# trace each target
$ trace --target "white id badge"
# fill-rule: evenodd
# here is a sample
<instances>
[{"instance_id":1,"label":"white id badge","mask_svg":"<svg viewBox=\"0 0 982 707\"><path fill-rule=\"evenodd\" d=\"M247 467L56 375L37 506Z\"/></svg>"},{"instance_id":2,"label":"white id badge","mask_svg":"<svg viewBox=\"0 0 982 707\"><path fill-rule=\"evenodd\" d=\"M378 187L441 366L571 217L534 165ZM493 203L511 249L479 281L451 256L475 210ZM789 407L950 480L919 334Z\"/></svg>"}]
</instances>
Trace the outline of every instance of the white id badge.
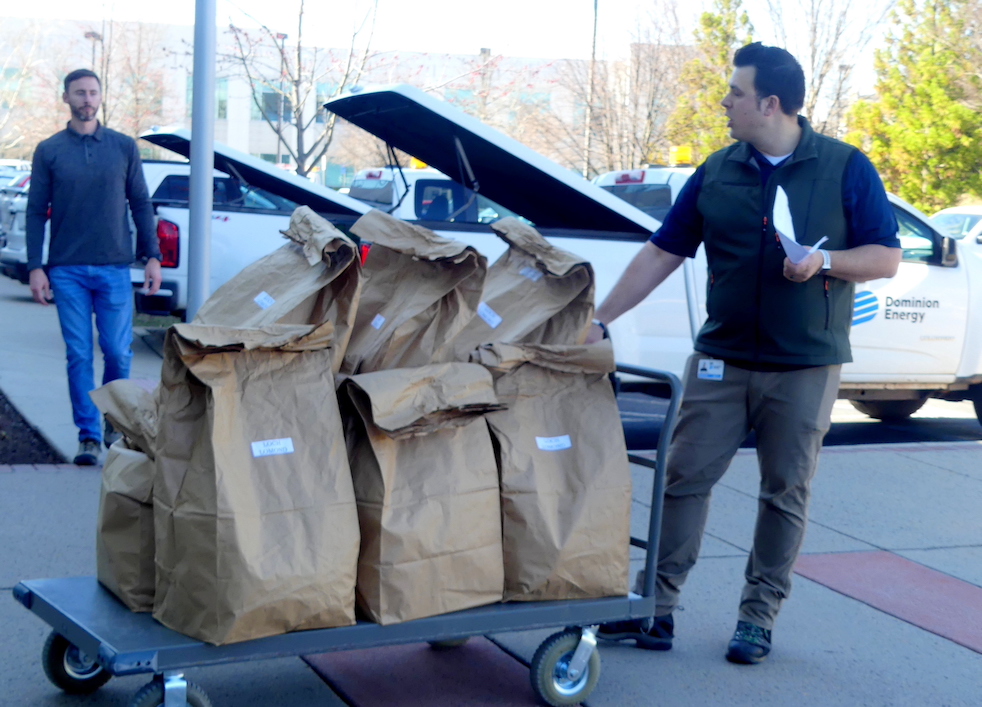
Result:
<instances>
[{"instance_id":1,"label":"white id badge","mask_svg":"<svg viewBox=\"0 0 982 707\"><path fill-rule=\"evenodd\" d=\"M700 379L718 381L723 381L724 365L724 361L712 359L700 359L698 362L698 368L697 377Z\"/></svg>"}]
</instances>

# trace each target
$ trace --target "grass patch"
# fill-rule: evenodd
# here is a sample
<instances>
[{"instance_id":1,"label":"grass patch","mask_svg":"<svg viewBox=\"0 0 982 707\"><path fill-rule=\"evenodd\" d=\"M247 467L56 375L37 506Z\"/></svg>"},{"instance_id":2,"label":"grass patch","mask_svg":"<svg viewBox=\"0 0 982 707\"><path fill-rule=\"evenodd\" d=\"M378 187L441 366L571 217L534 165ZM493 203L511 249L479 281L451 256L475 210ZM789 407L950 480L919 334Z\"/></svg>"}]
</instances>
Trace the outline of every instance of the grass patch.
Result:
<instances>
[{"instance_id":1,"label":"grass patch","mask_svg":"<svg viewBox=\"0 0 982 707\"><path fill-rule=\"evenodd\" d=\"M182 322L180 318L174 316L162 315L151 315L140 313L135 313L133 323L134 327L153 328L167 328L174 324Z\"/></svg>"}]
</instances>

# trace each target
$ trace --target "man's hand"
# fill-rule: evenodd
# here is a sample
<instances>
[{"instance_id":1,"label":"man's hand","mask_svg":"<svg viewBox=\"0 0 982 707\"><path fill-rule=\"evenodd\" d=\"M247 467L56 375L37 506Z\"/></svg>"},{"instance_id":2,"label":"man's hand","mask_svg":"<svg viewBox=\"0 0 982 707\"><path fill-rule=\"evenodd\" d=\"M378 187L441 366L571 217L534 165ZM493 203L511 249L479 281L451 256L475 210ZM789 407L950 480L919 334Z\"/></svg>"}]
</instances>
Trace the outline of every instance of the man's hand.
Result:
<instances>
[{"instance_id":1,"label":"man's hand","mask_svg":"<svg viewBox=\"0 0 982 707\"><path fill-rule=\"evenodd\" d=\"M604 336L604 330L597 324L591 324L591 325L584 343L587 345L594 344L602 340Z\"/></svg>"},{"instance_id":2,"label":"man's hand","mask_svg":"<svg viewBox=\"0 0 982 707\"><path fill-rule=\"evenodd\" d=\"M34 300L40 304L48 306L53 298L49 280L44 270L39 268L30 271L29 276L29 284Z\"/></svg>"},{"instance_id":3,"label":"man's hand","mask_svg":"<svg viewBox=\"0 0 982 707\"><path fill-rule=\"evenodd\" d=\"M788 258L784 258L783 273L786 278L794 282L804 282L808 280L820 271L824 263L824 258L822 254L816 251L797 264L793 263Z\"/></svg>"},{"instance_id":4,"label":"man's hand","mask_svg":"<svg viewBox=\"0 0 982 707\"><path fill-rule=\"evenodd\" d=\"M155 258L149 258L145 267L145 274L144 289L147 295L155 295L160 289L162 282L161 262Z\"/></svg>"}]
</instances>

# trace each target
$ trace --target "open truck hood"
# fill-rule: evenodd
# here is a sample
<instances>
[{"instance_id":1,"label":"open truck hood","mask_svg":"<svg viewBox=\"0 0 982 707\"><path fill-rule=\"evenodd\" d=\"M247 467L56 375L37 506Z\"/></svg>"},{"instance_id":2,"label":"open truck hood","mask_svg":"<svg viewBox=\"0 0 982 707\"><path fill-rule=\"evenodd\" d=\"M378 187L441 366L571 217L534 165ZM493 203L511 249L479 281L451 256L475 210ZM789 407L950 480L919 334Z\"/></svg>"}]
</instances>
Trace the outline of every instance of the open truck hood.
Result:
<instances>
[{"instance_id":1,"label":"open truck hood","mask_svg":"<svg viewBox=\"0 0 982 707\"><path fill-rule=\"evenodd\" d=\"M580 176L452 106L408 85L397 85L355 91L335 98L325 104L326 108L398 149L436 168L454 180L533 222L537 228L626 233L645 238L661 226L658 221Z\"/></svg>"},{"instance_id":2,"label":"open truck hood","mask_svg":"<svg viewBox=\"0 0 982 707\"><path fill-rule=\"evenodd\" d=\"M368 206L353 198L278 168L271 164L253 156L214 141L214 167L230 175L239 177L248 184L265 190L301 205L306 205L322 215L359 216L371 210ZM154 130L142 135L142 139L188 158L190 154L191 131L187 129L171 130Z\"/></svg>"}]
</instances>

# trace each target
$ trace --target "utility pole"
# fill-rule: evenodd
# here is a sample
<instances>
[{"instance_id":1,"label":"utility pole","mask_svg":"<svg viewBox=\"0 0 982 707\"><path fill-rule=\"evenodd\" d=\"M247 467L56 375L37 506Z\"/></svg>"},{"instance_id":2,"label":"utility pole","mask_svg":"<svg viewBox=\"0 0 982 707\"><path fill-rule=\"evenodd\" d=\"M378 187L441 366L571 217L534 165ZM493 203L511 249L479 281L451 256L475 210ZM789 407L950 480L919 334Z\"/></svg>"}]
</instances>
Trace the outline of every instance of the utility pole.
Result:
<instances>
[{"instance_id":1,"label":"utility pole","mask_svg":"<svg viewBox=\"0 0 982 707\"><path fill-rule=\"evenodd\" d=\"M588 80L584 136L584 153L582 175L587 179L589 174L592 133L595 70L598 15L598 0L593 1L593 27L591 57L588 74Z\"/></svg>"},{"instance_id":2,"label":"utility pole","mask_svg":"<svg viewBox=\"0 0 982 707\"><path fill-rule=\"evenodd\" d=\"M282 33L278 33L274 36L280 41L280 77L278 89L279 100L277 120L277 136L276 167L281 168L283 136L282 131L282 124L284 108L285 50L285 41L289 35Z\"/></svg>"}]
</instances>

